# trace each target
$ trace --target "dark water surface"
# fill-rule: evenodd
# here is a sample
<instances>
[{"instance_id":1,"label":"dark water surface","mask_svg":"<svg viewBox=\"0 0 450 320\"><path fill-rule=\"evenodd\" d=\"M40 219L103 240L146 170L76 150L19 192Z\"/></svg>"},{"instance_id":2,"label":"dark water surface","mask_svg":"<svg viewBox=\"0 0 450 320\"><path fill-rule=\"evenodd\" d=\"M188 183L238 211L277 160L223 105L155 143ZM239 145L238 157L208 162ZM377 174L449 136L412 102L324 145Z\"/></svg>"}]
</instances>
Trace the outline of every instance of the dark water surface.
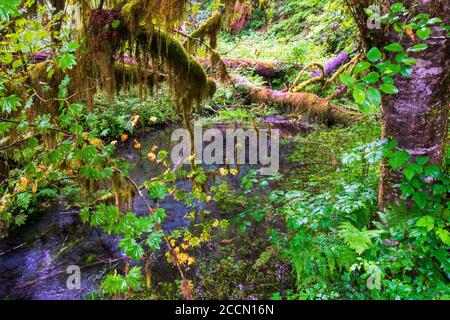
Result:
<instances>
[{"instance_id":1,"label":"dark water surface","mask_svg":"<svg viewBox=\"0 0 450 320\"><path fill-rule=\"evenodd\" d=\"M26 224L12 231L9 237L0 241L0 298L23 299L83 299L88 292L96 290L104 276L116 267L120 268L122 256L117 247L118 238L104 233L97 229L84 225L79 218L79 211L61 200L58 205L29 219ZM132 164L130 175L137 183L141 183L160 173L162 169L146 159L146 154L152 145L157 145L160 150L170 150L173 127L167 127L153 132L141 138L142 152L136 152L131 144L118 150L120 156ZM188 221L183 217L192 210L183 203L168 199L160 203L166 209L167 217L163 229L174 230L187 225ZM308 130L304 125L283 119L267 118L266 122L274 128L280 129L282 137L300 134L306 134ZM70 265L80 266L81 272L81 289L68 289L66 282L70 274L66 272ZM133 202L134 211L138 214L145 214L148 210L143 200L138 197ZM280 149L280 170L286 169L288 165L285 161L288 146L281 144ZM164 272L172 272L154 265L151 271L164 277ZM179 181L176 187L189 189L190 185L188 181ZM228 128L230 124L216 124L217 129ZM250 168L244 165L240 174L245 174ZM210 210L216 210L212 204ZM235 177L235 184L239 180Z\"/></svg>"}]
</instances>

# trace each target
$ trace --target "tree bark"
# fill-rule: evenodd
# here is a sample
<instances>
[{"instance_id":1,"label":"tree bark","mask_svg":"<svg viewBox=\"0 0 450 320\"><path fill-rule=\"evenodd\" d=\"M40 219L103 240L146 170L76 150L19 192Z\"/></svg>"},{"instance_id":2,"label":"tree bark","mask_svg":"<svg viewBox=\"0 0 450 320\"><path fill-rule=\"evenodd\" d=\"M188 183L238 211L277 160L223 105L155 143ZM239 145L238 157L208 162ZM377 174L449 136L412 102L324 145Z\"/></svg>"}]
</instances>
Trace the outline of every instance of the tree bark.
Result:
<instances>
[{"instance_id":1,"label":"tree bark","mask_svg":"<svg viewBox=\"0 0 450 320\"><path fill-rule=\"evenodd\" d=\"M395 79L395 83L399 90L399 94L387 95L383 98L382 111L383 137L390 140L398 140L398 150L406 150L414 158L420 156L429 156L431 164L441 164L444 155L448 132L448 124L450 64L450 42L444 30L436 25L432 27L432 34L425 42L428 46L427 50L410 54L418 62L413 68L413 75L410 79L398 75ZM398 185L402 177L400 171L395 171L383 162L379 190L379 209L384 209L388 203L395 203L400 199L401 195ZM450 1L428 0L403 1L407 7L416 15L420 13L428 13L433 17L441 17L444 25L449 25L450 7ZM376 38L380 48L390 43L399 42L406 48L418 43L407 37L401 37L391 28L381 36L379 32L368 36L368 43L372 44ZM398 0L388 0L386 4L391 5Z\"/></svg>"}]
</instances>

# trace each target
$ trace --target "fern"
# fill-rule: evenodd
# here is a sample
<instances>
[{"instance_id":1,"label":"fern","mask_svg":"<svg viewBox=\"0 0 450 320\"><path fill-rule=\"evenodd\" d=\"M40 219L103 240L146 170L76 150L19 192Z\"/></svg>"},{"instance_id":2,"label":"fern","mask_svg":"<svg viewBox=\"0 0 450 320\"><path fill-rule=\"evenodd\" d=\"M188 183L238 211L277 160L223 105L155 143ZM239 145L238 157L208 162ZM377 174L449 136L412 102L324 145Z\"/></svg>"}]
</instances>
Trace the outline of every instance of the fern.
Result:
<instances>
[{"instance_id":1,"label":"fern","mask_svg":"<svg viewBox=\"0 0 450 320\"><path fill-rule=\"evenodd\" d=\"M380 230L367 230L367 228L360 230L352 225L351 223L346 222L341 224L339 228L338 234L345 242L350 248L356 251L359 255L369 248L372 243L372 239L380 236L380 234L384 232Z\"/></svg>"},{"instance_id":2,"label":"fern","mask_svg":"<svg viewBox=\"0 0 450 320\"><path fill-rule=\"evenodd\" d=\"M300 232L291 240L289 249L286 251L291 261L296 274L297 286L300 290L309 286L314 283L333 282L342 270L348 268L356 261L356 254L338 238L333 238L325 234L317 234L316 237L312 237L306 232Z\"/></svg>"}]
</instances>

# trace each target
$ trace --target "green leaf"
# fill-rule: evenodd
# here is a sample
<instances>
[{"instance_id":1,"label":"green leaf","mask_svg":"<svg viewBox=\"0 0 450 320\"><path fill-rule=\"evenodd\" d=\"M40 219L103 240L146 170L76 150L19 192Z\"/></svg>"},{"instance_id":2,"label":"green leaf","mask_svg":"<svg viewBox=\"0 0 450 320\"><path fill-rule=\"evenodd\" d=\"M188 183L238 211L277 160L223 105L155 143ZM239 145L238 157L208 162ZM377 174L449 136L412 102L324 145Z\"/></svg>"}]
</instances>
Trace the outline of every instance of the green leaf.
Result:
<instances>
[{"instance_id":1,"label":"green leaf","mask_svg":"<svg viewBox=\"0 0 450 320\"><path fill-rule=\"evenodd\" d=\"M149 190L149 194L152 199L152 200L156 201L162 199L164 199L167 194L168 190L165 184L160 182L155 182L157 183L153 184Z\"/></svg>"},{"instance_id":2,"label":"green leaf","mask_svg":"<svg viewBox=\"0 0 450 320\"><path fill-rule=\"evenodd\" d=\"M408 50L406 51L413 52L419 52L427 49L428 47L428 45L426 44L417 44L412 47L408 48Z\"/></svg>"},{"instance_id":3,"label":"green leaf","mask_svg":"<svg viewBox=\"0 0 450 320\"><path fill-rule=\"evenodd\" d=\"M391 7L391 12L395 14L399 13L405 10L406 9L403 3L401 2L396 2L398 3L394 3Z\"/></svg>"},{"instance_id":4,"label":"green leaf","mask_svg":"<svg viewBox=\"0 0 450 320\"><path fill-rule=\"evenodd\" d=\"M347 72L340 75L340 81L345 85L348 87L353 87L355 84L355 79Z\"/></svg>"},{"instance_id":5,"label":"green leaf","mask_svg":"<svg viewBox=\"0 0 450 320\"><path fill-rule=\"evenodd\" d=\"M450 232L447 230L440 228L436 230L436 235L440 238L442 242L448 246L450 246Z\"/></svg>"},{"instance_id":6,"label":"green leaf","mask_svg":"<svg viewBox=\"0 0 450 320\"><path fill-rule=\"evenodd\" d=\"M444 186L439 184L435 184L434 186L433 184L433 194L435 195L439 195L450 191L450 190L449 190Z\"/></svg>"},{"instance_id":7,"label":"green leaf","mask_svg":"<svg viewBox=\"0 0 450 320\"><path fill-rule=\"evenodd\" d=\"M141 267L135 266L129 270L129 271L125 279L125 280L127 284L131 289L135 291L139 289L141 280L142 280Z\"/></svg>"},{"instance_id":8,"label":"green leaf","mask_svg":"<svg viewBox=\"0 0 450 320\"><path fill-rule=\"evenodd\" d=\"M433 230L435 223L434 217L427 215L426 215L422 217L416 222L416 226L426 228L428 232L432 230Z\"/></svg>"},{"instance_id":9,"label":"green leaf","mask_svg":"<svg viewBox=\"0 0 450 320\"><path fill-rule=\"evenodd\" d=\"M64 45L62 50L65 52L73 52L79 48L79 44L75 41L72 41L65 44Z\"/></svg>"},{"instance_id":10,"label":"green leaf","mask_svg":"<svg viewBox=\"0 0 450 320\"><path fill-rule=\"evenodd\" d=\"M109 274L102 283L101 286L101 290L106 293L109 294L124 293L128 290L128 286L126 280L123 276L115 274Z\"/></svg>"},{"instance_id":11,"label":"green leaf","mask_svg":"<svg viewBox=\"0 0 450 320\"><path fill-rule=\"evenodd\" d=\"M360 254L367 250L372 243L372 238L379 237L382 231L378 230L367 230L365 227L363 230L359 230L351 224L346 222L339 226L338 235L345 241L348 246L354 250L359 254Z\"/></svg>"},{"instance_id":12,"label":"green leaf","mask_svg":"<svg viewBox=\"0 0 450 320\"><path fill-rule=\"evenodd\" d=\"M20 14L18 8L20 4L20 0L0 0L0 20L4 20L9 21L9 18L14 16L18 16Z\"/></svg>"},{"instance_id":13,"label":"green leaf","mask_svg":"<svg viewBox=\"0 0 450 320\"><path fill-rule=\"evenodd\" d=\"M408 180L410 180L417 174L414 171L408 168L405 168L403 171L403 173Z\"/></svg>"},{"instance_id":14,"label":"green leaf","mask_svg":"<svg viewBox=\"0 0 450 320\"><path fill-rule=\"evenodd\" d=\"M405 53L399 53L398 55L397 53L395 60L396 58L396 62L400 64L400 63L404 63L402 62L409 58L409 56Z\"/></svg>"},{"instance_id":15,"label":"green leaf","mask_svg":"<svg viewBox=\"0 0 450 320\"><path fill-rule=\"evenodd\" d=\"M369 84L374 84L378 82L380 78L380 76L378 72L372 71L364 77L363 76L363 80L367 82Z\"/></svg>"},{"instance_id":16,"label":"green leaf","mask_svg":"<svg viewBox=\"0 0 450 320\"><path fill-rule=\"evenodd\" d=\"M432 25L438 23L442 23L442 19L438 18L433 18L429 20L426 24L428 25Z\"/></svg>"},{"instance_id":17,"label":"green leaf","mask_svg":"<svg viewBox=\"0 0 450 320\"><path fill-rule=\"evenodd\" d=\"M393 43L387 46L385 46L385 48L387 51L394 52L402 52L404 50L401 44L399 43Z\"/></svg>"},{"instance_id":18,"label":"green leaf","mask_svg":"<svg viewBox=\"0 0 450 320\"><path fill-rule=\"evenodd\" d=\"M367 93L367 98L368 100L373 106L377 107L381 106L382 99L380 91L374 88L368 88Z\"/></svg>"},{"instance_id":19,"label":"green leaf","mask_svg":"<svg viewBox=\"0 0 450 320\"><path fill-rule=\"evenodd\" d=\"M412 77L413 73L413 69L411 67L403 66L402 66L400 70L401 75L403 75L403 76L408 78Z\"/></svg>"},{"instance_id":20,"label":"green leaf","mask_svg":"<svg viewBox=\"0 0 450 320\"><path fill-rule=\"evenodd\" d=\"M386 66L383 71L383 74L391 76L393 76L400 72L401 68L401 65L392 63L387 61Z\"/></svg>"},{"instance_id":21,"label":"green leaf","mask_svg":"<svg viewBox=\"0 0 450 320\"><path fill-rule=\"evenodd\" d=\"M370 49L367 54L367 57L370 62L374 63L380 60L382 56L382 54L380 50L378 48L374 47L375 48Z\"/></svg>"},{"instance_id":22,"label":"green leaf","mask_svg":"<svg viewBox=\"0 0 450 320\"><path fill-rule=\"evenodd\" d=\"M353 97L358 104L363 104L366 98L365 91L359 88L355 88L353 92Z\"/></svg>"},{"instance_id":23,"label":"green leaf","mask_svg":"<svg viewBox=\"0 0 450 320\"><path fill-rule=\"evenodd\" d=\"M383 83L392 84L394 84L394 79L392 77L388 76L383 76L381 80L382 80Z\"/></svg>"},{"instance_id":24,"label":"green leaf","mask_svg":"<svg viewBox=\"0 0 450 320\"><path fill-rule=\"evenodd\" d=\"M72 67L76 65L76 60L74 55L70 53L60 53L57 57L56 55L56 60L58 64L61 68L64 71L68 69L72 69Z\"/></svg>"},{"instance_id":25,"label":"green leaf","mask_svg":"<svg viewBox=\"0 0 450 320\"><path fill-rule=\"evenodd\" d=\"M89 208L82 208L80 211L80 217L82 222L84 223L88 223L90 218L90 212Z\"/></svg>"},{"instance_id":26,"label":"green leaf","mask_svg":"<svg viewBox=\"0 0 450 320\"><path fill-rule=\"evenodd\" d=\"M416 163L411 163L411 162L406 164L406 168L407 168L418 174L421 174L423 171L423 167L420 165Z\"/></svg>"},{"instance_id":27,"label":"green leaf","mask_svg":"<svg viewBox=\"0 0 450 320\"><path fill-rule=\"evenodd\" d=\"M427 162L428 164L429 158L428 156L420 156L422 157L418 157L416 160L417 164L421 166L424 166Z\"/></svg>"},{"instance_id":28,"label":"green leaf","mask_svg":"<svg viewBox=\"0 0 450 320\"><path fill-rule=\"evenodd\" d=\"M425 192L421 191L423 192L418 192L414 193L412 197L415 202L419 207L419 208L424 209L426 205L426 201L429 195Z\"/></svg>"},{"instance_id":29,"label":"green leaf","mask_svg":"<svg viewBox=\"0 0 450 320\"><path fill-rule=\"evenodd\" d=\"M416 33L419 38L423 40L424 40L428 39L431 34L431 29L427 27L422 27L424 28L418 29Z\"/></svg>"},{"instance_id":30,"label":"green leaf","mask_svg":"<svg viewBox=\"0 0 450 320\"><path fill-rule=\"evenodd\" d=\"M139 262L144 254L144 251L142 247L137 243L135 239L127 237L125 237L119 241L119 247L128 257L132 258L135 262Z\"/></svg>"},{"instance_id":31,"label":"green leaf","mask_svg":"<svg viewBox=\"0 0 450 320\"><path fill-rule=\"evenodd\" d=\"M113 20L113 23L112 21L111 25L113 29L117 29L120 25L121 21L119 20Z\"/></svg>"},{"instance_id":32,"label":"green leaf","mask_svg":"<svg viewBox=\"0 0 450 320\"><path fill-rule=\"evenodd\" d=\"M410 157L409 153L403 150L395 152L394 152L390 158L388 160L389 165L393 168L392 169L396 170L404 165L410 158Z\"/></svg>"},{"instance_id":33,"label":"green leaf","mask_svg":"<svg viewBox=\"0 0 450 320\"><path fill-rule=\"evenodd\" d=\"M370 68L372 64L366 61L361 61L355 66L354 71L355 74L362 72Z\"/></svg>"},{"instance_id":34,"label":"green leaf","mask_svg":"<svg viewBox=\"0 0 450 320\"><path fill-rule=\"evenodd\" d=\"M387 94L394 94L398 93L398 89L393 85L391 84L387 84L385 83L380 86L381 91L382 91Z\"/></svg>"},{"instance_id":35,"label":"green leaf","mask_svg":"<svg viewBox=\"0 0 450 320\"><path fill-rule=\"evenodd\" d=\"M164 235L163 231L159 230L161 231L154 232L149 234L147 239L146 242L151 251L156 251L160 249L160 244Z\"/></svg>"},{"instance_id":36,"label":"green leaf","mask_svg":"<svg viewBox=\"0 0 450 320\"><path fill-rule=\"evenodd\" d=\"M407 183L405 183L400 186L400 190L401 190L403 195L406 197L407 197L411 196L414 192L415 191L413 187L409 184Z\"/></svg>"},{"instance_id":37,"label":"green leaf","mask_svg":"<svg viewBox=\"0 0 450 320\"><path fill-rule=\"evenodd\" d=\"M17 195L17 205L22 208L24 209L28 209L30 203L33 198L33 194L25 192L26 193L21 193Z\"/></svg>"},{"instance_id":38,"label":"green leaf","mask_svg":"<svg viewBox=\"0 0 450 320\"><path fill-rule=\"evenodd\" d=\"M157 155L158 159L163 160L167 159L168 155L168 151L164 150L160 150L162 151L159 151Z\"/></svg>"},{"instance_id":39,"label":"green leaf","mask_svg":"<svg viewBox=\"0 0 450 320\"><path fill-rule=\"evenodd\" d=\"M424 173L427 177L431 177L436 178L439 176L440 171L440 167L436 165L429 165L425 167L425 169Z\"/></svg>"},{"instance_id":40,"label":"green leaf","mask_svg":"<svg viewBox=\"0 0 450 320\"><path fill-rule=\"evenodd\" d=\"M2 103L1 102L2 108L2 112L10 113L17 110L17 106L18 108L21 104L20 98L15 95L10 95L12 96L9 96L0 100Z\"/></svg>"},{"instance_id":41,"label":"green leaf","mask_svg":"<svg viewBox=\"0 0 450 320\"><path fill-rule=\"evenodd\" d=\"M162 224L163 221L166 216L166 212L163 208L159 208L155 210L150 217L152 223L158 225Z\"/></svg>"}]
</instances>

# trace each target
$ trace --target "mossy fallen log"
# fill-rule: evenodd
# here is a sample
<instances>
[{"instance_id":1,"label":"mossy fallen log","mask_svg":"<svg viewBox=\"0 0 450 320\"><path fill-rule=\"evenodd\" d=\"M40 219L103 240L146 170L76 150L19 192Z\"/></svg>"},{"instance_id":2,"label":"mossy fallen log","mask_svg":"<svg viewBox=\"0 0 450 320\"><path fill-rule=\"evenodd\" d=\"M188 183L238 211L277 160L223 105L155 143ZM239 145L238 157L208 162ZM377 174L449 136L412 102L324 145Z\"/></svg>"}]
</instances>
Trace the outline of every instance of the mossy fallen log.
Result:
<instances>
[{"instance_id":1,"label":"mossy fallen log","mask_svg":"<svg viewBox=\"0 0 450 320\"><path fill-rule=\"evenodd\" d=\"M243 59L239 58L222 58L223 63L225 64L228 69L231 69L243 71L253 71L253 75L258 75L264 78L269 81L273 80L273 79L282 77L292 70L300 68L300 65L292 63L274 60ZM196 58L202 65L206 67L211 65L210 58Z\"/></svg>"},{"instance_id":2,"label":"mossy fallen log","mask_svg":"<svg viewBox=\"0 0 450 320\"><path fill-rule=\"evenodd\" d=\"M262 103L275 105L285 112L296 114L304 114L310 119L324 123L328 125L338 124L347 125L357 122L362 118L359 112L345 108L341 106L331 103L329 99L322 98L312 93L307 93L301 92L295 93L284 91L274 90L264 87L260 87L253 84L243 77L234 77L235 86L237 90L248 95L251 102L258 103Z\"/></svg>"}]
</instances>

